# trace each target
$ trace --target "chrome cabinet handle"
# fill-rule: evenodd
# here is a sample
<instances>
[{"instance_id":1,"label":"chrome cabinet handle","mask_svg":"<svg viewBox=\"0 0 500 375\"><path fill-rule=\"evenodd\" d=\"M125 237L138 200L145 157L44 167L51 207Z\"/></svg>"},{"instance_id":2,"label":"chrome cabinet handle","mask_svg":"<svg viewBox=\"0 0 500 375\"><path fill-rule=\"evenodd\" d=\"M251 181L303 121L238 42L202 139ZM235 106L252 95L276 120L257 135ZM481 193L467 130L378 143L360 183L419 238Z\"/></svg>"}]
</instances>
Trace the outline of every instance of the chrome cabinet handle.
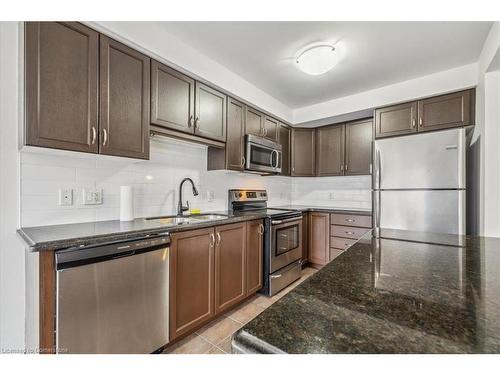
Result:
<instances>
[{"instance_id":1,"label":"chrome cabinet handle","mask_svg":"<svg viewBox=\"0 0 500 375\"><path fill-rule=\"evenodd\" d=\"M355 233L351 231L345 231L345 234L352 235L356 234Z\"/></svg>"},{"instance_id":2,"label":"chrome cabinet handle","mask_svg":"<svg viewBox=\"0 0 500 375\"><path fill-rule=\"evenodd\" d=\"M419 125L422 125L423 124L423 120L421 116L419 119Z\"/></svg>"},{"instance_id":3,"label":"chrome cabinet handle","mask_svg":"<svg viewBox=\"0 0 500 375\"><path fill-rule=\"evenodd\" d=\"M264 233L264 228L263 224L259 224L259 232L258 230L259 235L263 235Z\"/></svg>"},{"instance_id":4,"label":"chrome cabinet handle","mask_svg":"<svg viewBox=\"0 0 500 375\"><path fill-rule=\"evenodd\" d=\"M199 129L199 118L197 115L194 120L194 128L195 130Z\"/></svg>"},{"instance_id":5,"label":"chrome cabinet handle","mask_svg":"<svg viewBox=\"0 0 500 375\"><path fill-rule=\"evenodd\" d=\"M219 232L218 231L216 235L217 237L217 241L216 243L218 246L221 242L221 237Z\"/></svg>"},{"instance_id":6,"label":"chrome cabinet handle","mask_svg":"<svg viewBox=\"0 0 500 375\"><path fill-rule=\"evenodd\" d=\"M416 121L414 117L412 120L412 128L415 128L416 124Z\"/></svg>"},{"instance_id":7,"label":"chrome cabinet handle","mask_svg":"<svg viewBox=\"0 0 500 375\"><path fill-rule=\"evenodd\" d=\"M97 136L97 132L95 127L93 125L91 129L92 131L92 137L91 144L95 144Z\"/></svg>"},{"instance_id":8,"label":"chrome cabinet handle","mask_svg":"<svg viewBox=\"0 0 500 375\"><path fill-rule=\"evenodd\" d=\"M266 127L264 130L264 136L267 136L268 132L268 130Z\"/></svg>"},{"instance_id":9,"label":"chrome cabinet handle","mask_svg":"<svg viewBox=\"0 0 500 375\"><path fill-rule=\"evenodd\" d=\"M244 156L242 156L241 161L241 166L244 167L245 165L246 160Z\"/></svg>"},{"instance_id":10,"label":"chrome cabinet handle","mask_svg":"<svg viewBox=\"0 0 500 375\"><path fill-rule=\"evenodd\" d=\"M271 275L270 278L273 279L279 278L282 277L282 274L277 274L279 275Z\"/></svg>"},{"instance_id":11,"label":"chrome cabinet handle","mask_svg":"<svg viewBox=\"0 0 500 375\"><path fill-rule=\"evenodd\" d=\"M344 165L341 165L340 168L341 171L345 170L344 169Z\"/></svg>"},{"instance_id":12,"label":"chrome cabinet handle","mask_svg":"<svg viewBox=\"0 0 500 375\"><path fill-rule=\"evenodd\" d=\"M212 247L214 246L215 242L215 238L213 233L211 233L210 236L210 241L209 246Z\"/></svg>"},{"instance_id":13,"label":"chrome cabinet handle","mask_svg":"<svg viewBox=\"0 0 500 375\"><path fill-rule=\"evenodd\" d=\"M193 115L190 115L189 118L188 124L188 128L192 127L193 125Z\"/></svg>"},{"instance_id":14,"label":"chrome cabinet handle","mask_svg":"<svg viewBox=\"0 0 500 375\"><path fill-rule=\"evenodd\" d=\"M355 222L355 219L346 218L345 221L353 223L351 222Z\"/></svg>"},{"instance_id":15,"label":"chrome cabinet handle","mask_svg":"<svg viewBox=\"0 0 500 375\"><path fill-rule=\"evenodd\" d=\"M106 146L108 138L107 130L104 127L103 132L103 144L101 145Z\"/></svg>"},{"instance_id":16,"label":"chrome cabinet handle","mask_svg":"<svg viewBox=\"0 0 500 375\"><path fill-rule=\"evenodd\" d=\"M348 164L345 164L345 171L348 171Z\"/></svg>"}]
</instances>

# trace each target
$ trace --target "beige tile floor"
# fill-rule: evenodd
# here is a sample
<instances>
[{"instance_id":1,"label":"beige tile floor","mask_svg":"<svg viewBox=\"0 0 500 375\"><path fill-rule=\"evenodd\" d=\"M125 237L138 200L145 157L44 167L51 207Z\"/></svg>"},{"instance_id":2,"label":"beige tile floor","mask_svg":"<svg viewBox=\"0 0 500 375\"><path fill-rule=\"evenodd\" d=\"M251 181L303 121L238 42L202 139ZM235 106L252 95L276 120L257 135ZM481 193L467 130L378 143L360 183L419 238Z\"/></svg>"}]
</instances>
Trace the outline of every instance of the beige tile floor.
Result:
<instances>
[{"instance_id":1,"label":"beige tile floor","mask_svg":"<svg viewBox=\"0 0 500 375\"><path fill-rule=\"evenodd\" d=\"M231 337L238 329L258 315L318 270L311 268L304 268L302 272L301 278L289 286L273 297L268 297L257 295L210 323L165 350L164 353L169 354L231 354Z\"/></svg>"}]
</instances>

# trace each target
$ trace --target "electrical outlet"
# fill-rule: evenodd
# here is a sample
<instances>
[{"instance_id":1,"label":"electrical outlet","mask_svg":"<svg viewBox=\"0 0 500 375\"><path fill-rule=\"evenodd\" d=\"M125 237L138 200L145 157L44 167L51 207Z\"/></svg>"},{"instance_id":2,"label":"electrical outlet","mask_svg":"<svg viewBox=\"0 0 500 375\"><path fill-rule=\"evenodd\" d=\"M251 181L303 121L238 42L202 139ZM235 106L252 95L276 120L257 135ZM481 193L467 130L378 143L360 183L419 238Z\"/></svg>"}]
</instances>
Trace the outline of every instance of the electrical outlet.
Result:
<instances>
[{"instance_id":1,"label":"electrical outlet","mask_svg":"<svg viewBox=\"0 0 500 375\"><path fill-rule=\"evenodd\" d=\"M335 193L331 192L329 194L329 200L334 200L335 198L334 194Z\"/></svg>"},{"instance_id":2,"label":"electrical outlet","mask_svg":"<svg viewBox=\"0 0 500 375\"><path fill-rule=\"evenodd\" d=\"M214 191L207 191L207 201L209 202L213 202L214 200Z\"/></svg>"},{"instance_id":3,"label":"electrical outlet","mask_svg":"<svg viewBox=\"0 0 500 375\"><path fill-rule=\"evenodd\" d=\"M62 206L69 206L73 205L73 190L69 188L63 188L59 189L59 205Z\"/></svg>"},{"instance_id":4,"label":"electrical outlet","mask_svg":"<svg viewBox=\"0 0 500 375\"><path fill-rule=\"evenodd\" d=\"M82 189L83 205L98 205L102 204L102 189L84 189L86 188Z\"/></svg>"}]
</instances>

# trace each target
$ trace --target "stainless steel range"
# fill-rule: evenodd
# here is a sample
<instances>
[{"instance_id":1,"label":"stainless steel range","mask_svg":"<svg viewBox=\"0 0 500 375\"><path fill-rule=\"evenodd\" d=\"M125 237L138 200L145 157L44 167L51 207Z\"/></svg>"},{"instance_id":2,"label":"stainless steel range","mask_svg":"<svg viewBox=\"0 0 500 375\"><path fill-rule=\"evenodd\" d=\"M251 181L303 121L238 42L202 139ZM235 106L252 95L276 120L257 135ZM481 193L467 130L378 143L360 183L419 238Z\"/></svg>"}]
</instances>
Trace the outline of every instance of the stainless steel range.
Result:
<instances>
[{"instance_id":1,"label":"stainless steel range","mask_svg":"<svg viewBox=\"0 0 500 375\"><path fill-rule=\"evenodd\" d=\"M228 192L228 210L236 214L244 214L249 211L261 212L266 216L264 220L264 241L263 288L260 293L270 296L275 294L296 280L300 278L302 250L302 215L300 211L275 209L267 207L268 196L266 190L251 190L235 189Z\"/></svg>"}]
</instances>

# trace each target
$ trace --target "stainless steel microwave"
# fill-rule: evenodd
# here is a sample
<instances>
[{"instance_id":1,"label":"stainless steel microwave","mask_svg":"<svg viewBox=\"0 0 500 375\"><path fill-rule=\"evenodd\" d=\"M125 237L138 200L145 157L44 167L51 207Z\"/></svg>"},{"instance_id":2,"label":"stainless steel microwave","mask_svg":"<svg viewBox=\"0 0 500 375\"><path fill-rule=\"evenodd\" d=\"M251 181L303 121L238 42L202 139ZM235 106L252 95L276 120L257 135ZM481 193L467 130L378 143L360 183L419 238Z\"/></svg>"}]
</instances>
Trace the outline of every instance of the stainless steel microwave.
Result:
<instances>
[{"instance_id":1,"label":"stainless steel microwave","mask_svg":"<svg viewBox=\"0 0 500 375\"><path fill-rule=\"evenodd\" d=\"M245 140L245 170L258 172L275 173L281 173L282 157L282 148L280 144L258 136L250 135L246 135Z\"/></svg>"}]
</instances>

